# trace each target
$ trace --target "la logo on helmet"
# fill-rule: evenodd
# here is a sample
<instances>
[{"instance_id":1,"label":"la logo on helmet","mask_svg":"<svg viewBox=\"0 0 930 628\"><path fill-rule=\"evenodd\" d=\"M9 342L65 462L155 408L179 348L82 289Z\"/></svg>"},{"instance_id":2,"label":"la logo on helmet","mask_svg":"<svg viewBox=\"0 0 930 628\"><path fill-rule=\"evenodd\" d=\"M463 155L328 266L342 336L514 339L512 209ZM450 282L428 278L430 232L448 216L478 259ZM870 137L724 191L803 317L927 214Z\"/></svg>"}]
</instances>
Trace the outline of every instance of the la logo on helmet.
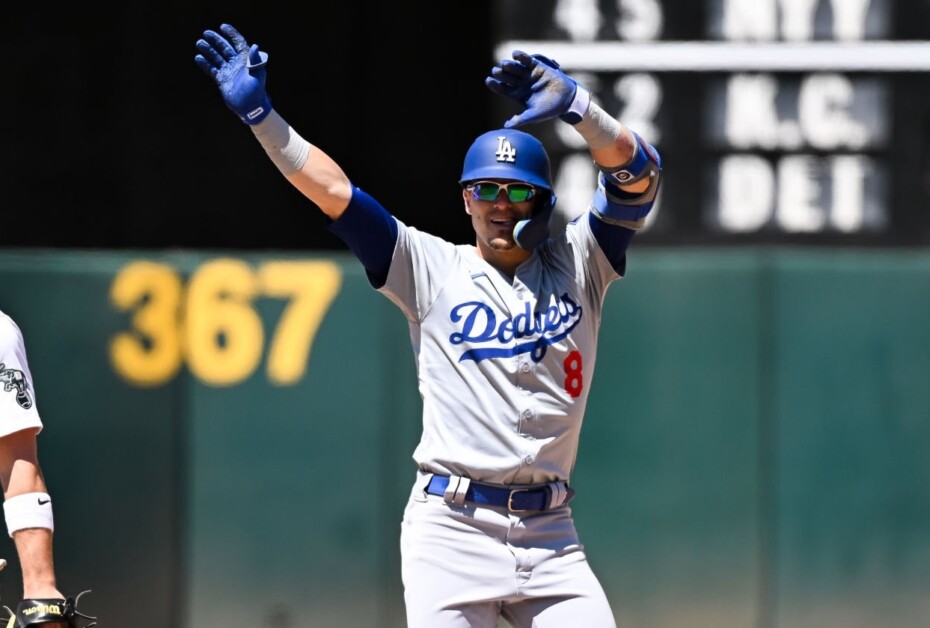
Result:
<instances>
[{"instance_id":1,"label":"la logo on helmet","mask_svg":"<svg viewBox=\"0 0 930 628\"><path fill-rule=\"evenodd\" d=\"M514 163L517 151L512 145L506 136L498 136L498 147L495 153L498 162L503 162Z\"/></svg>"}]
</instances>

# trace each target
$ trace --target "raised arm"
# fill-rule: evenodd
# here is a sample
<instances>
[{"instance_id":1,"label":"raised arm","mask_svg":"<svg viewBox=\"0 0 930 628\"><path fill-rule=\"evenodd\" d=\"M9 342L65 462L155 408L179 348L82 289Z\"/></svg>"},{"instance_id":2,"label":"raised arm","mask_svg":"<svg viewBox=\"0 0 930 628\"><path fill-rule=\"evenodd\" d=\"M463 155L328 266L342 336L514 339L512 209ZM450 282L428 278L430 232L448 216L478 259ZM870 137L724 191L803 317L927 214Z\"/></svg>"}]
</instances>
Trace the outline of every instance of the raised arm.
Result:
<instances>
[{"instance_id":1,"label":"raised arm","mask_svg":"<svg viewBox=\"0 0 930 628\"><path fill-rule=\"evenodd\" d=\"M216 82L225 103L241 120L249 126L275 165L292 185L317 206L331 219L336 220L344 213L352 197L351 182L340 166L327 154L301 137L273 108L265 87L268 54L260 50L257 44L249 45L241 33L229 24L222 24L217 31L205 30L201 39L197 40L195 61L200 68Z\"/></svg>"},{"instance_id":2,"label":"raised arm","mask_svg":"<svg viewBox=\"0 0 930 628\"><path fill-rule=\"evenodd\" d=\"M594 213L604 222L634 230L641 228L654 202L660 181L661 159L657 151L634 132L605 112L591 97L589 91L561 71L559 64L540 54L531 55L516 49L510 59L501 60L485 81L491 91L511 99L523 106L523 110L509 119L504 126L510 128L544 121L557 117L569 124L586 140L591 156L601 173L593 207Z\"/></svg>"}]
</instances>

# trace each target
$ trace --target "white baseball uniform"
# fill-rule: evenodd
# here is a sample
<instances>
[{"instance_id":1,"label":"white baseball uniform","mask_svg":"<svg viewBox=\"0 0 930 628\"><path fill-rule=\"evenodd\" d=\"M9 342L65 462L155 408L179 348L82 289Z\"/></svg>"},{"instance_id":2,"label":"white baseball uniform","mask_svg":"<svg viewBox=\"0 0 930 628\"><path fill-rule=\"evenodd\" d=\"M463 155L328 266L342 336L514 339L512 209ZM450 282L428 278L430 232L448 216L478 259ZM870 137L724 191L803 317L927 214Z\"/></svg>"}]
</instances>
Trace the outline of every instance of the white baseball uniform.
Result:
<instances>
[{"instance_id":1,"label":"white baseball uniform","mask_svg":"<svg viewBox=\"0 0 930 628\"><path fill-rule=\"evenodd\" d=\"M31 374L28 366L22 332L12 318L0 310L0 437L27 428L43 429L37 408Z\"/></svg>"},{"instance_id":2,"label":"white baseball uniform","mask_svg":"<svg viewBox=\"0 0 930 628\"><path fill-rule=\"evenodd\" d=\"M423 403L423 434L413 456L419 468L401 528L402 569L409 627L496 626L499 614L518 627L614 627L615 622L605 594L587 563L566 499L567 484L576 459L581 426L594 368L603 300L608 285L620 277L599 247L585 214L519 266L512 281L479 257L474 246L453 244L401 223L387 281L378 289L400 307L408 321ZM512 512L505 506L480 506L464 499L473 483L500 485L504 489L550 486L553 507L541 511ZM427 494L426 489L435 475L450 477L444 495Z\"/></svg>"},{"instance_id":3,"label":"white baseball uniform","mask_svg":"<svg viewBox=\"0 0 930 628\"><path fill-rule=\"evenodd\" d=\"M227 104L248 124L278 169L327 215L329 228L343 239L365 267L371 284L400 307L408 321L423 406L421 439L412 456L419 467L401 525L402 572L409 628L496 627L501 616L519 628L616 627L606 595L590 568L575 529L569 504L573 491L568 482L575 463L582 421L593 375L603 300L608 285L620 277L626 246L652 204L658 172L648 167L653 150L635 151L619 170L602 173L591 209L536 249L510 278L479 257L475 246L454 244L402 224L373 199L354 186L348 206L342 205L347 178L328 156L314 149L273 112L257 74L246 79L245 55L259 68L259 51L227 24L220 29L232 42L209 30L198 43L197 64L216 81ZM525 105L519 123L538 122L564 112L589 144L592 159L617 142L620 124L592 111L587 92L559 72L556 62L515 51L514 60L494 69L486 86ZM545 194L532 204L536 220L518 221L513 237L530 248L546 234L535 234L554 203L549 160L542 143L522 131L498 129L480 135L466 154L460 183L504 180L526 182ZM636 182L648 175L651 189L635 200L616 186ZM505 192L512 202L526 202L516 187Z\"/></svg>"}]
</instances>

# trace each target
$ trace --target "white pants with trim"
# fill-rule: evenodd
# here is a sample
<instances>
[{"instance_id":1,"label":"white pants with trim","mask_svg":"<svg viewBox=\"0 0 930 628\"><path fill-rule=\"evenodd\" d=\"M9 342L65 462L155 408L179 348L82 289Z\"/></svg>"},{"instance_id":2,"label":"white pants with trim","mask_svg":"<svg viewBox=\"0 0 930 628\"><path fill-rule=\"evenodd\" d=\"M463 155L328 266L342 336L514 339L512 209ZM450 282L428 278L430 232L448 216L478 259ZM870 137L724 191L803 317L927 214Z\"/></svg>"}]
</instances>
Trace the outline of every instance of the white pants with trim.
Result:
<instances>
[{"instance_id":1,"label":"white pants with trim","mask_svg":"<svg viewBox=\"0 0 930 628\"><path fill-rule=\"evenodd\" d=\"M422 481L417 481L405 510L400 536L403 580L408 628L496 628L500 616L515 628L616 628L616 623L604 591L589 565L576 531L569 505L539 513L513 514L502 508L465 504L461 506L446 503L442 496L425 495Z\"/></svg>"}]
</instances>

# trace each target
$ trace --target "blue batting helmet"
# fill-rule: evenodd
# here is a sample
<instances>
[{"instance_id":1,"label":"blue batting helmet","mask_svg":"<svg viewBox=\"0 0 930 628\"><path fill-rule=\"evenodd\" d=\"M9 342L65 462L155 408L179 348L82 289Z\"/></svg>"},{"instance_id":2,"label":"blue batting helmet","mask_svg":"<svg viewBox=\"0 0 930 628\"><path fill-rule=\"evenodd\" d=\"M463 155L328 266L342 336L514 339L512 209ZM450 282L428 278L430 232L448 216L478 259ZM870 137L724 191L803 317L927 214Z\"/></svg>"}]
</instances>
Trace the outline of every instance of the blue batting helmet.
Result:
<instances>
[{"instance_id":1,"label":"blue batting helmet","mask_svg":"<svg viewBox=\"0 0 930 628\"><path fill-rule=\"evenodd\" d=\"M464 185L471 181L496 178L517 180L529 183L545 191L531 218L519 222L514 230L514 238L520 247L530 250L549 237L548 225L551 214L557 199L552 186L550 159L542 143L532 135L515 129L498 129L480 135L472 144L466 154L460 184Z\"/></svg>"},{"instance_id":2,"label":"blue batting helmet","mask_svg":"<svg viewBox=\"0 0 930 628\"><path fill-rule=\"evenodd\" d=\"M466 154L460 184L485 179L501 178L522 181L544 189L551 193L553 189L550 162L547 152L540 141L530 134L514 129L498 129L480 135L472 144Z\"/></svg>"}]
</instances>

